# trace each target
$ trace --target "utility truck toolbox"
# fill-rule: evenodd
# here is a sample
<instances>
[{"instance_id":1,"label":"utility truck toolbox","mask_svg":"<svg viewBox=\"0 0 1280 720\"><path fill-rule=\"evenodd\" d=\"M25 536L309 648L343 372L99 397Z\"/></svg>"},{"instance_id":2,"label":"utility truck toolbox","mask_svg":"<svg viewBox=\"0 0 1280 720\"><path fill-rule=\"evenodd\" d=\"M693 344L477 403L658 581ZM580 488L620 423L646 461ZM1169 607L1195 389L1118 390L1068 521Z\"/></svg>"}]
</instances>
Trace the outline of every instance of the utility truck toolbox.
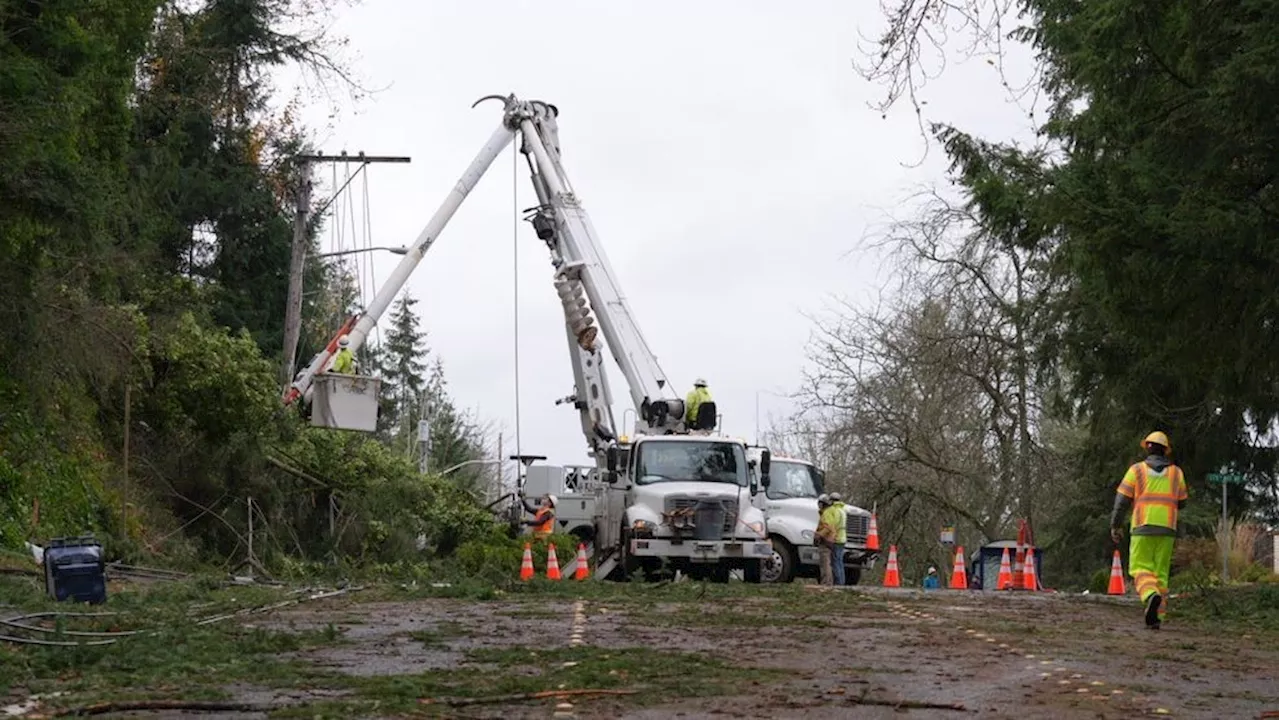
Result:
<instances>
[{"instance_id":1,"label":"utility truck toolbox","mask_svg":"<svg viewBox=\"0 0 1280 720\"><path fill-rule=\"evenodd\" d=\"M105 568L101 546L91 535L77 538L54 538L44 552L44 560L46 589L50 597L58 601L71 600L96 604L104 603L106 599Z\"/></svg>"}]
</instances>

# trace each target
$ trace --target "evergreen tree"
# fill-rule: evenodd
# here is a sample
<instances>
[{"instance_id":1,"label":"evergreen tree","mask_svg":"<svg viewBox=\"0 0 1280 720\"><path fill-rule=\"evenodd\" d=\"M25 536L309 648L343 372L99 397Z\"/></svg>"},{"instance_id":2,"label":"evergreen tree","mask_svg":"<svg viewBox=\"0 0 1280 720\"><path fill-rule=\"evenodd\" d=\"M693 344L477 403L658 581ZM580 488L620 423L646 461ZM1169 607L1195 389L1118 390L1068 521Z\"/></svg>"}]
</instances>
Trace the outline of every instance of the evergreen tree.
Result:
<instances>
[{"instance_id":1,"label":"evergreen tree","mask_svg":"<svg viewBox=\"0 0 1280 720\"><path fill-rule=\"evenodd\" d=\"M411 443L416 431L416 418L420 413L423 392L426 386L426 359L429 352L426 342L426 334L420 328L420 321L413 307L419 302L406 292L395 303L392 311L391 324L381 348L380 366L385 388L383 410L380 420L380 429L386 438L394 440L399 448Z\"/></svg>"}]
</instances>

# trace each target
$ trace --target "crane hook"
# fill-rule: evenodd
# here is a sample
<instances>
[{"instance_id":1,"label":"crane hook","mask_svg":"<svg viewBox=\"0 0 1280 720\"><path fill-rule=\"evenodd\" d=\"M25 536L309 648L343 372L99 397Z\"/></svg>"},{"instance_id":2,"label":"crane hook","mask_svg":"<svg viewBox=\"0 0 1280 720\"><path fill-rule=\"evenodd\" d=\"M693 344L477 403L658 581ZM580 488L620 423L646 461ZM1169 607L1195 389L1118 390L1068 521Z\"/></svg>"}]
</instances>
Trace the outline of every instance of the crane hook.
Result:
<instances>
[{"instance_id":1,"label":"crane hook","mask_svg":"<svg viewBox=\"0 0 1280 720\"><path fill-rule=\"evenodd\" d=\"M471 107L473 109L483 102L489 100L498 100L503 102L505 106L509 106L512 101L514 101L514 95L503 96L498 94L490 94L492 95L487 95L480 98L473 103Z\"/></svg>"}]
</instances>

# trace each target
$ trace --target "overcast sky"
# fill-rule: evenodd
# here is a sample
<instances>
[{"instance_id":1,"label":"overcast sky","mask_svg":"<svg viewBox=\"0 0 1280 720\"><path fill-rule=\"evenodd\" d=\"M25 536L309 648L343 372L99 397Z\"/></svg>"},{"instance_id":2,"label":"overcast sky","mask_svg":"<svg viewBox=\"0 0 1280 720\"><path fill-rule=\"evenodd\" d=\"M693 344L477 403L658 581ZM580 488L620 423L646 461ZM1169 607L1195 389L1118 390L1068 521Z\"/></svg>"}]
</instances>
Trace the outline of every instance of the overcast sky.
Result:
<instances>
[{"instance_id":1,"label":"overcast sky","mask_svg":"<svg viewBox=\"0 0 1280 720\"><path fill-rule=\"evenodd\" d=\"M851 252L918 184L944 181L944 158L937 148L916 168L924 148L911 106L898 107L886 120L866 106L883 92L852 71L860 34L875 37L883 26L878 3L868 1L532 2L484 0L364 0L363 5L339 11L333 31L350 39L349 62L367 85L384 90L333 117L325 102L311 102L303 116L324 151L412 156L411 165L375 165L368 174L369 226L373 246L401 246L413 240L500 121L500 105L468 106L483 94L511 92L559 106L561 147L567 169L658 362L682 397L697 375L708 379L728 433L754 438L758 390L761 427L793 410L782 395L799 385L811 326L803 314L821 311L831 295L864 303L889 281L871 256ZM443 358L454 400L505 430L504 455L516 450L512 161L510 150L495 163L409 281L434 352ZM572 392L571 366L548 253L523 221L518 240L521 450L562 463L585 463L585 446L574 411L553 401ZM994 69L981 59L953 66L924 92L932 116L995 139L1026 134L1026 115L1007 102ZM356 232L324 230L321 245L363 243L363 185L355 183ZM630 402L620 372L609 363L618 423ZM400 257L377 252L372 281L379 284ZM518 176L519 209L536 204L524 170Z\"/></svg>"}]
</instances>

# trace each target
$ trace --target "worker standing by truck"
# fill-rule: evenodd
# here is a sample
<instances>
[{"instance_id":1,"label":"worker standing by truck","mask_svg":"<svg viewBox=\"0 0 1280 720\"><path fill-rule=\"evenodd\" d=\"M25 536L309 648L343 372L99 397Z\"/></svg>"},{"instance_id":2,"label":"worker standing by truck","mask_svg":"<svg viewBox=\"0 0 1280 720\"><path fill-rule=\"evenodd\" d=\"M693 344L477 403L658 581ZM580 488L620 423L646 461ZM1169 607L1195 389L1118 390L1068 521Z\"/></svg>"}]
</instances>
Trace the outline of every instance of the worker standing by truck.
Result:
<instances>
[{"instance_id":1,"label":"worker standing by truck","mask_svg":"<svg viewBox=\"0 0 1280 720\"><path fill-rule=\"evenodd\" d=\"M1177 530L1178 514L1188 500L1187 486L1181 469L1169 460L1170 442L1165 432L1156 431L1149 434L1139 445L1148 453L1144 460L1129 467L1117 490L1111 518L1111 537L1117 545L1123 538L1122 522L1129 503L1133 504L1130 525L1129 571L1144 607L1144 618L1147 628L1159 630L1166 611L1170 567Z\"/></svg>"},{"instance_id":2,"label":"worker standing by truck","mask_svg":"<svg viewBox=\"0 0 1280 720\"><path fill-rule=\"evenodd\" d=\"M832 492L829 496L833 512L832 519L835 524L836 537L831 549L831 561L834 585L842 586L846 583L844 559L845 545L847 541L847 518L846 507L842 500L842 496L837 492Z\"/></svg>"},{"instance_id":3,"label":"worker standing by truck","mask_svg":"<svg viewBox=\"0 0 1280 720\"><path fill-rule=\"evenodd\" d=\"M532 520L525 521L525 525L530 526L535 537L539 539L549 537L554 530L555 510L557 502L556 495L547 494L542 497L540 504L532 510L534 516ZM526 509L530 509L527 502Z\"/></svg>"},{"instance_id":4,"label":"worker standing by truck","mask_svg":"<svg viewBox=\"0 0 1280 720\"><path fill-rule=\"evenodd\" d=\"M818 497L819 521L815 533L815 543L820 547L819 558L820 584L828 586L833 585L832 547L835 543L837 536L836 526L833 521L832 505L830 497L824 493Z\"/></svg>"}]
</instances>

